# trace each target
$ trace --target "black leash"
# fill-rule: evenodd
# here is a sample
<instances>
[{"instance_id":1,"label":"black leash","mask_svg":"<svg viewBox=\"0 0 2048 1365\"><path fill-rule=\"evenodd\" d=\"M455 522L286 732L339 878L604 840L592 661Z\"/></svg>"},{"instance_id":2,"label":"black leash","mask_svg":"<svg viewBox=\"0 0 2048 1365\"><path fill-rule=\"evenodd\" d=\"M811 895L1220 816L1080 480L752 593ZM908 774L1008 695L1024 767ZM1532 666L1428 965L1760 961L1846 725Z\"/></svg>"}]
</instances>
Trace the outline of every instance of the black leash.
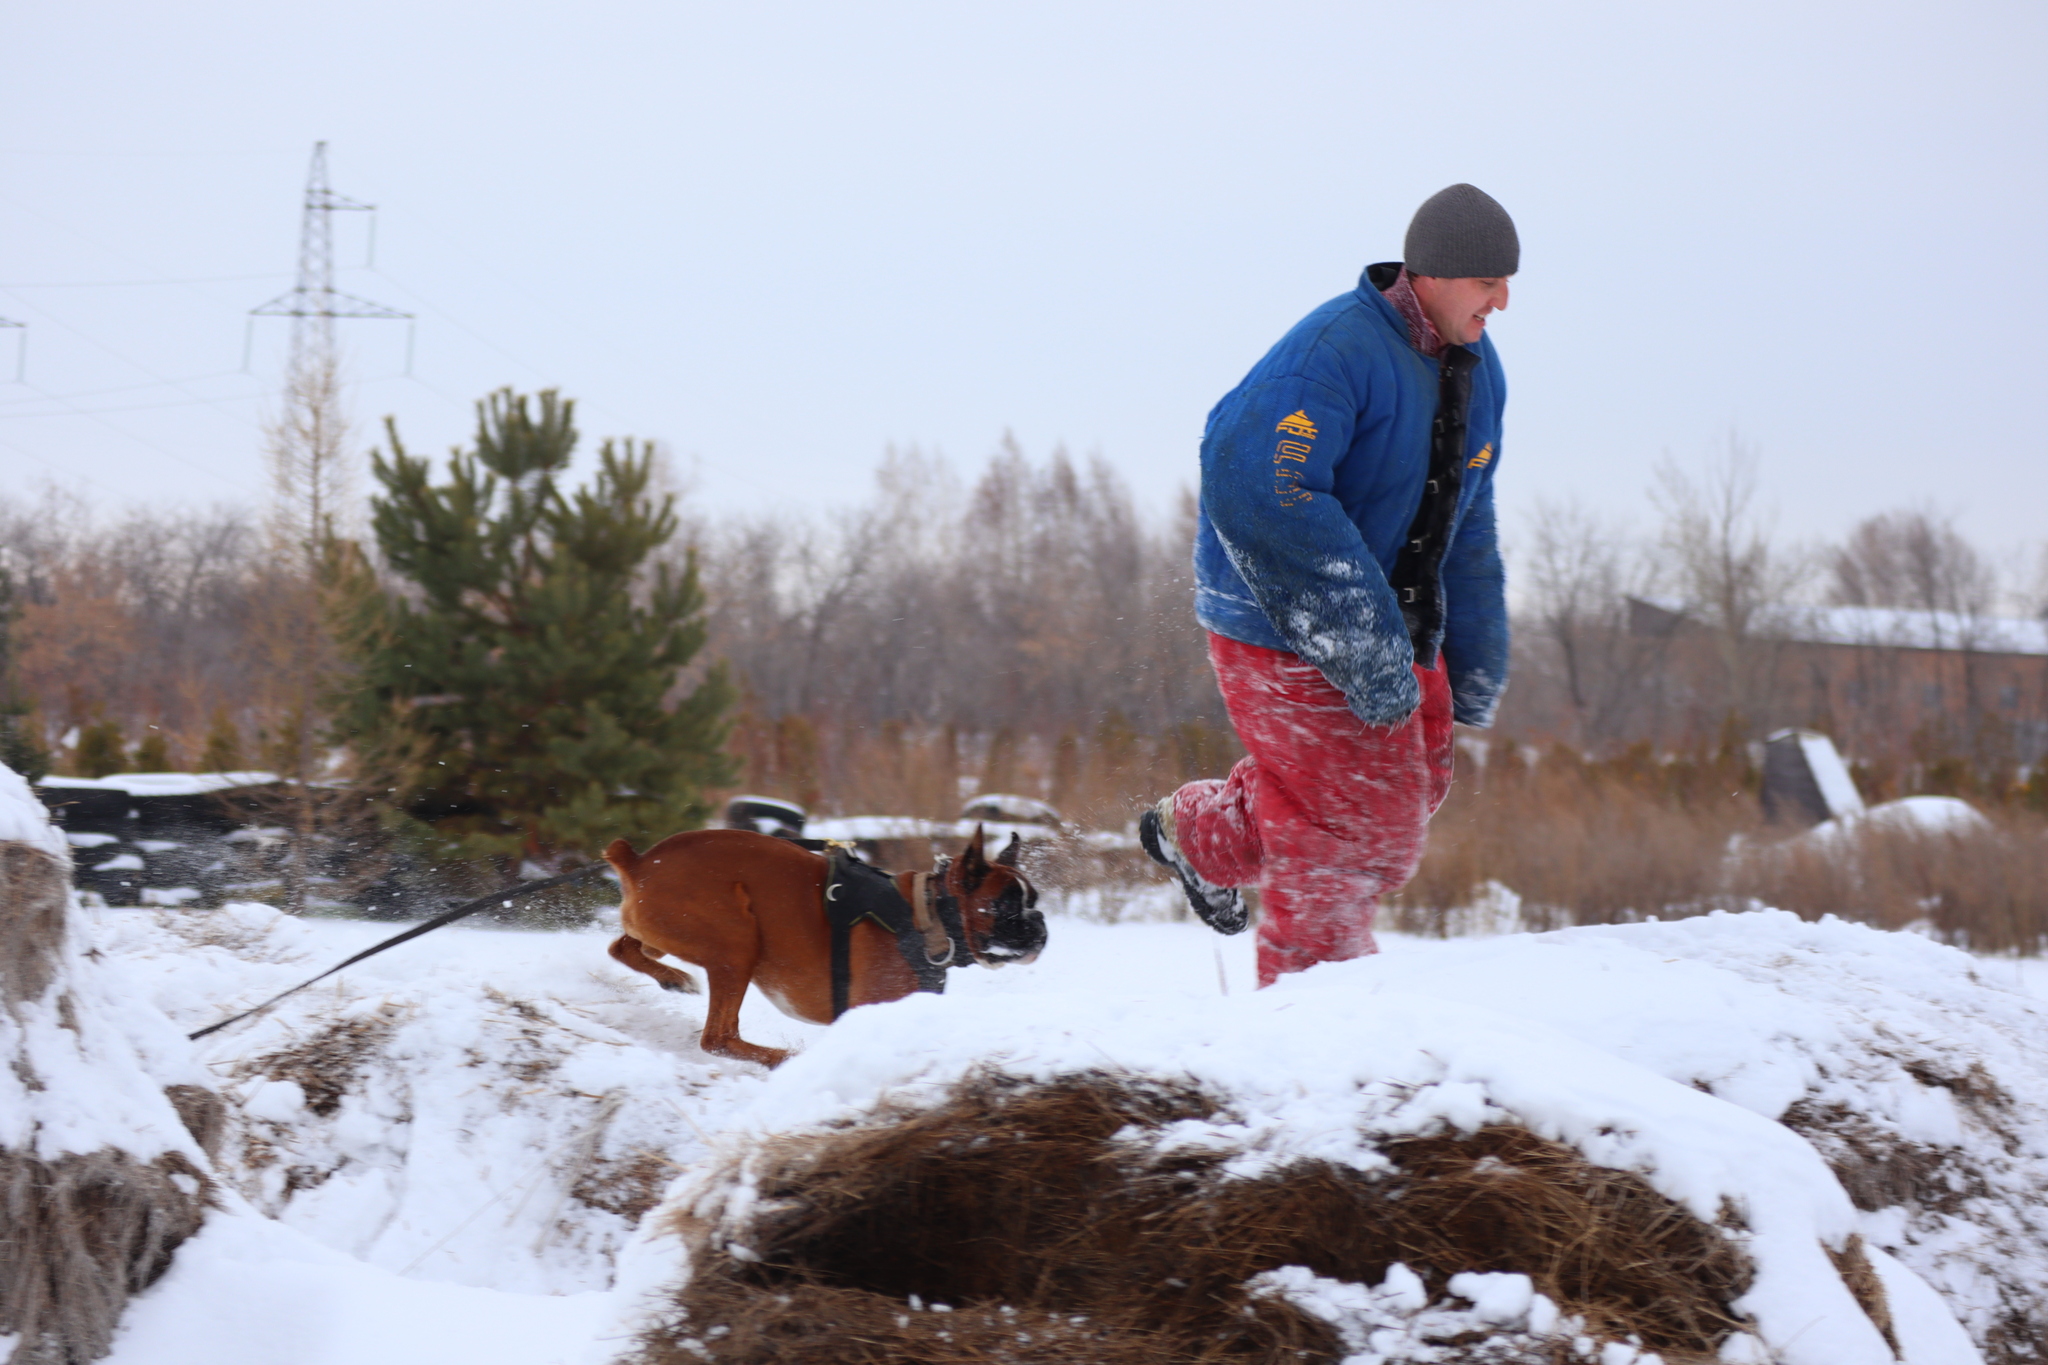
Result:
<instances>
[{"instance_id":1,"label":"black leash","mask_svg":"<svg viewBox=\"0 0 2048 1365\"><path fill-rule=\"evenodd\" d=\"M596 863L568 873L524 883L468 901L356 954L324 972L279 994L253 1008L188 1035L188 1040L197 1040L268 1009L283 999L367 958L498 903L546 889L600 875L610 870L608 864Z\"/></svg>"}]
</instances>

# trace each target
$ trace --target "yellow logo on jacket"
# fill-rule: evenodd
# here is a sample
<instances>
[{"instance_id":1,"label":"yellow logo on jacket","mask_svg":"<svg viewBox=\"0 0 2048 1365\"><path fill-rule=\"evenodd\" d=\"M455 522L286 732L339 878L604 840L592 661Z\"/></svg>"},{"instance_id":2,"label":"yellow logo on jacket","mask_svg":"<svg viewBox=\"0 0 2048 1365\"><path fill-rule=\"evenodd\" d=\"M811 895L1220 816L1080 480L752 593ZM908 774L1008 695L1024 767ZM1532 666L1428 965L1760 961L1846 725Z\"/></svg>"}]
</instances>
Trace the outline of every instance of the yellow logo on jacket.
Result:
<instances>
[{"instance_id":1,"label":"yellow logo on jacket","mask_svg":"<svg viewBox=\"0 0 2048 1365\"><path fill-rule=\"evenodd\" d=\"M1319 433L1304 410L1299 410L1280 421L1275 429L1288 438L1279 441L1273 455L1276 497L1281 506L1292 506L1311 501L1315 494L1300 485L1301 472L1289 465L1306 463L1313 449L1310 444Z\"/></svg>"},{"instance_id":2,"label":"yellow logo on jacket","mask_svg":"<svg viewBox=\"0 0 2048 1365\"><path fill-rule=\"evenodd\" d=\"M1467 467L1471 469L1482 468L1491 461L1494 453L1490 443L1469 461Z\"/></svg>"}]
</instances>

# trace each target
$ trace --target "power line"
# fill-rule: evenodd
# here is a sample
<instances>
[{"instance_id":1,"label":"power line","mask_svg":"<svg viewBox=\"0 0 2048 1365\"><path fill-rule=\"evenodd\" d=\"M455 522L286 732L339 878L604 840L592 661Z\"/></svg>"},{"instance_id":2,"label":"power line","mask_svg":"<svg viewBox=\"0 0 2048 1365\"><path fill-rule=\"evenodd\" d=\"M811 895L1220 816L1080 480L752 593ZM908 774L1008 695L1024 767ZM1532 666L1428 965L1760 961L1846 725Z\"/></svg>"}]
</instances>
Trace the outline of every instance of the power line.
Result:
<instances>
[{"instance_id":1,"label":"power line","mask_svg":"<svg viewBox=\"0 0 2048 1365\"><path fill-rule=\"evenodd\" d=\"M205 398L194 398L100 408L83 408L71 405L64 412L0 412L0 421L33 418L158 410L170 408L197 406L217 406L224 402L244 402L257 400L266 396L259 393L236 398L215 399ZM47 395L47 401L64 401L59 395Z\"/></svg>"},{"instance_id":2,"label":"power line","mask_svg":"<svg viewBox=\"0 0 2048 1365\"><path fill-rule=\"evenodd\" d=\"M239 420L248 420L244 415L222 408L217 400L190 393L182 387L183 381L169 379L61 318L32 303L31 308L51 322L153 379L159 384L187 393L198 402L213 406ZM55 398L31 383L30 388L47 397ZM87 410L73 407L73 411L85 415Z\"/></svg>"},{"instance_id":3,"label":"power line","mask_svg":"<svg viewBox=\"0 0 2048 1365\"><path fill-rule=\"evenodd\" d=\"M420 306L527 371L543 384L558 384L560 376L548 372L462 321L415 288L396 279L373 261L367 268L414 299ZM413 213L406 219L411 228L420 230L461 252L507 288L522 294L531 287L528 282L516 280L492 267L487 259L477 256L466 242L439 227L432 220ZM638 423L603 399L579 397L578 409L587 416L614 419L623 431L651 432L654 424Z\"/></svg>"},{"instance_id":4,"label":"power line","mask_svg":"<svg viewBox=\"0 0 2048 1365\"><path fill-rule=\"evenodd\" d=\"M466 323L422 294L418 289L397 279L379 266L370 266L369 271L414 299L417 305L525 370L543 384L558 384L559 379ZM648 431L648 425L635 423L603 401L578 397L578 409L585 414L618 419L626 430ZM474 405L453 399L408 373L409 379L455 405L466 409ZM435 232L443 241L452 241L446 234Z\"/></svg>"},{"instance_id":5,"label":"power line","mask_svg":"<svg viewBox=\"0 0 2048 1365\"><path fill-rule=\"evenodd\" d=\"M222 371L137 384L118 386L101 389L74 392L55 396L66 399L97 397L169 386L173 387L218 378L238 377L247 373L240 369L233 371ZM0 398L0 406L45 401L41 397Z\"/></svg>"},{"instance_id":6,"label":"power line","mask_svg":"<svg viewBox=\"0 0 2048 1365\"><path fill-rule=\"evenodd\" d=\"M40 465L54 477L64 472L48 460L32 451L0 437L0 445L12 450L23 457Z\"/></svg>"},{"instance_id":7,"label":"power line","mask_svg":"<svg viewBox=\"0 0 2048 1365\"><path fill-rule=\"evenodd\" d=\"M81 281L0 283L0 289L111 288L118 287L175 286L233 282L243 282L287 277L287 272L271 271L259 273L221 276L143 280Z\"/></svg>"},{"instance_id":8,"label":"power line","mask_svg":"<svg viewBox=\"0 0 2048 1365\"><path fill-rule=\"evenodd\" d=\"M261 392L241 395L229 395L216 398L201 397L91 409L72 406L63 412L0 412L0 421L8 420L157 410L169 408L207 405L216 407L225 403L243 403L261 400L269 395ZM413 380L412 376L401 372L376 376L340 385L343 390L361 389L369 385L397 380ZM89 395L67 395L47 394L39 389L35 396L4 401L17 404L65 400ZM439 396L446 397L430 386L422 385ZM241 371L225 372L229 375L242 375ZM144 385L133 388L162 387L158 385Z\"/></svg>"},{"instance_id":9,"label":"power line","mask_svg":"<svg viewBox=\"0 0 2048 1365\"><path fill-rule=\"evenodd\" d=\"M0 329L20 329L20 334L16 339L16 353L17 361L14 382L25 382L26 330L27 324L0 317Z\"/></svg>"},{"instance_id":10,"label":"power line","mask_svg":"<svg viewBox=\"0 0 2048 1365\"><path fill-rule=\"evenodd\" d=\"M116 425L97 412L66 403L72 414L87 417L119 435L131 440L192 469L199 471L241 490L241 484L216 470L204 466L168 448ZM54 401L63 401L52 395L44 394Z\"/></svg>"}]
</instances>

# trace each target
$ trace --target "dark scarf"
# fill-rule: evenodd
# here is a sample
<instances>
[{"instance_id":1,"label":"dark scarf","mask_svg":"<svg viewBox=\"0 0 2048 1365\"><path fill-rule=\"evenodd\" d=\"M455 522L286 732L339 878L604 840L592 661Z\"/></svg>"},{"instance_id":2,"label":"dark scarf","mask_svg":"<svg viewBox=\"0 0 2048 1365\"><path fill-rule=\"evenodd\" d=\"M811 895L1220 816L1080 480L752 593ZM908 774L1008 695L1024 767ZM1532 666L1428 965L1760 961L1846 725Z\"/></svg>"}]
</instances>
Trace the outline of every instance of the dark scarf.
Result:
<instances>
[{"instance_id":1,"label":"dark scarf","mask_svg":"<svg viewBox=\"0 0 2048 1365\"><path fill-rule=\"evenodd\" d=\"M1412 345L1423 355L1433 358L1440 356L1447 346L1425 314L1415 292L1411 278L1404 265L1394 282L1382 291L1384 297L1395 306L1407 325Z\"/></svg>"}]
</instances>

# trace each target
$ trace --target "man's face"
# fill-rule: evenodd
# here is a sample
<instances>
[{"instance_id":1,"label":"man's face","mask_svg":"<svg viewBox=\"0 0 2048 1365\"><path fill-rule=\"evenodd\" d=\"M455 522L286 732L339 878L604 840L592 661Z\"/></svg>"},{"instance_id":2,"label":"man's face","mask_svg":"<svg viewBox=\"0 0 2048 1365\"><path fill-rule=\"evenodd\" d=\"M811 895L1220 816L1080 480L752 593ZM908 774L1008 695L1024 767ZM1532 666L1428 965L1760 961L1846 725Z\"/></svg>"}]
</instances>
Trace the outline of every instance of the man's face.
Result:
<instances>
[{"instance_id":1,"label":"man's face","mask_svg":"<svg viewBox=\"0 0 2048 1365\"><path fill-rule=\"evenodd\" d=\"M1438 333L1449 344L1473 344L1483 335L1488 315L1497 310L1505 310L1509 300L1509 283L1507 277L1440 277L1412 276L1411 281L1422 310Z\"/></svg>"}]
</instances>

